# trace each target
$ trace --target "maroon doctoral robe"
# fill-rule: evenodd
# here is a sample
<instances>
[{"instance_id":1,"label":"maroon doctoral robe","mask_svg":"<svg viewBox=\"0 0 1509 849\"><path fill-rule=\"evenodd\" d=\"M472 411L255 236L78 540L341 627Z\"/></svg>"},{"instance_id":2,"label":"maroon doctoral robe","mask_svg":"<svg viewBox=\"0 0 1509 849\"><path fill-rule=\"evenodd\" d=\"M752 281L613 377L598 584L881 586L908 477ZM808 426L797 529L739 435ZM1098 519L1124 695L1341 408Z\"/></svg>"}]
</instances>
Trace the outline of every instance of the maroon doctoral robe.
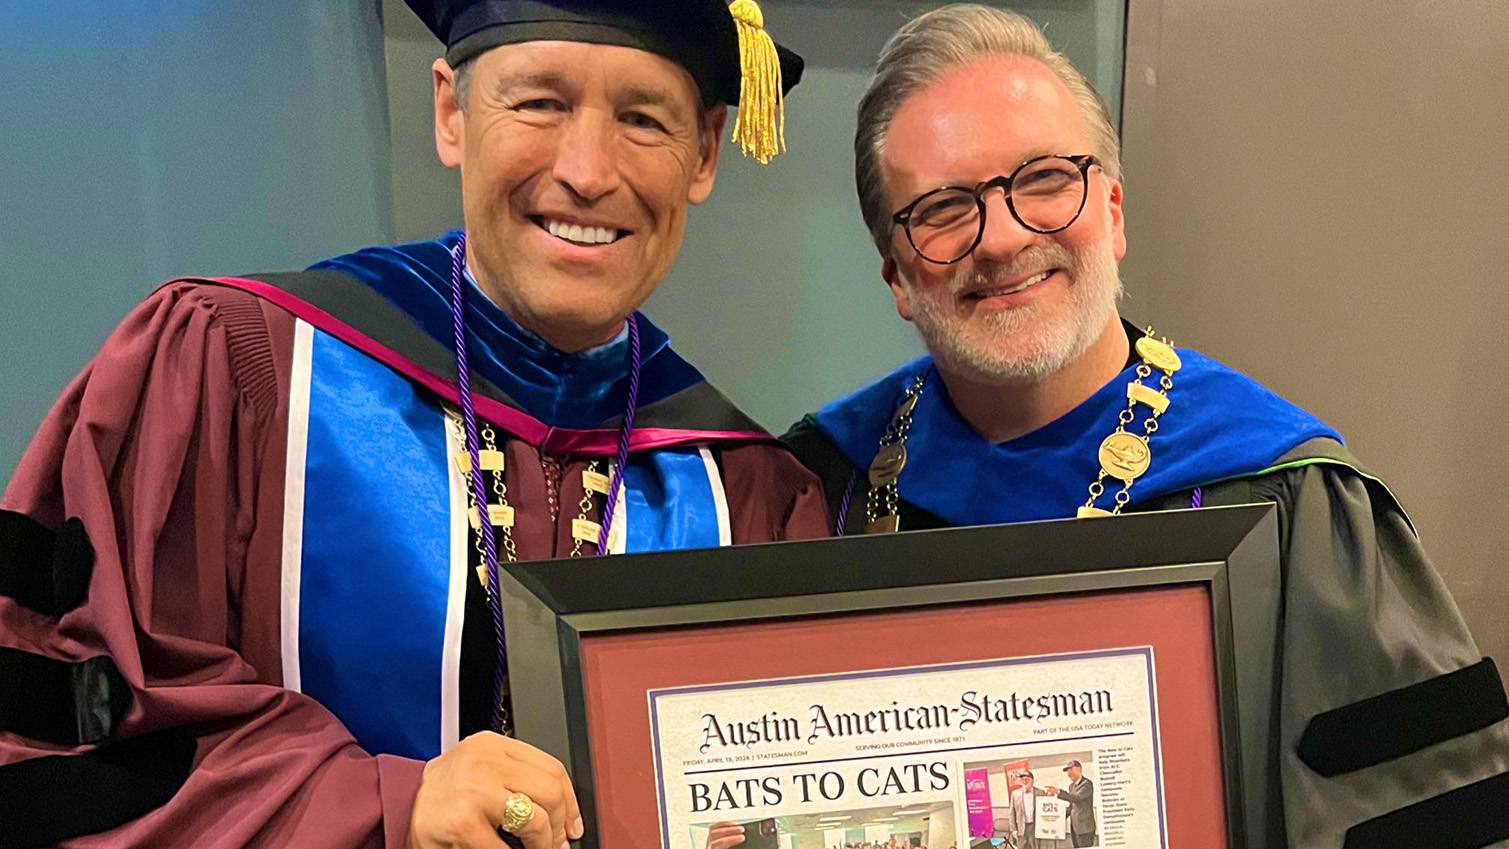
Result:
<instances>
[{"instance_id":1,"label":"maroon doctoral robe","mask_svg":"<svg viewBox=\"0 0 1509 849\"><path fill-rule=\"evenodd\" d=\"M10 671L0 709L0 770L0 845L70 836L69 847L400 847L404 842L423 761L367 752L321 702L284 686L282 622L285 496L293 354L299 325L322 311L295 295L272 300L228 285L180 280L157 291L126 318L47 415L0 501L0 653ZM824 536L828 531L820 484L777 443L749 437L711 440L725 487L731 543ZM545 450L496 423L507 455L507 486L518 516L513 532L520 560L560 557L570 552L587 457ZM335 322L412 365L400 335L433 345L388 304L362 301L381 334L357 320ZM652 427L675 398L640 416ZM486 644L478 670L492 671ZM704 384L700 402L719 397ZM337 312L343 296L322 306Z\"/></svg>"}]
</instances>

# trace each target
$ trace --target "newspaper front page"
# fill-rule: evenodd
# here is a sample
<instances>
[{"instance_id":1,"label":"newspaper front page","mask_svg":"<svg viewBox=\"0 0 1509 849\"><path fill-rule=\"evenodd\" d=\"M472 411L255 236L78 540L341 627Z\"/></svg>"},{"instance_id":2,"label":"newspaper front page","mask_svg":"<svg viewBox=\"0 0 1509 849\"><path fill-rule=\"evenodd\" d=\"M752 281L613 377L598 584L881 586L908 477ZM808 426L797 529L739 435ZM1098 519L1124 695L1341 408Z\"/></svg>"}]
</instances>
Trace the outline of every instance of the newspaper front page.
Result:
<instances>
[{"instance_id":1,"label":"newspaper front page","mask_svg":"<svg viewBox=\"0 0 1509 849\"><path fill-rule=\"evenodd\" d=\"M1139 646L1097 651L651 690L648 695L663 849L705 849L738 827L744 849L867 846L1055 848L1059 846L1167 847L1152 648Z\"/></svg>"}]
</instances>

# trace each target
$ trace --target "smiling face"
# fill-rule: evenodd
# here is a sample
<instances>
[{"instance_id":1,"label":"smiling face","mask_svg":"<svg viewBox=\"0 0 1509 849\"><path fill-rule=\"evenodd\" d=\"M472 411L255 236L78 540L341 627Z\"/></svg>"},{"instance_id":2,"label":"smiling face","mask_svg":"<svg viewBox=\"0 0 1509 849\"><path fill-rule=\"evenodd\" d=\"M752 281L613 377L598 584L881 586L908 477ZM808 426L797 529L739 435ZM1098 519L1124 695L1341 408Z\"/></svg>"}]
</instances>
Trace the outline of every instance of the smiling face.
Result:
<instances>
[{"instance_id":1,"label":"smiling face","mask_svg":"<svg viewBox=\"0 0 1509 849\"><path fill-rule=\"evenodd\" d=\"M915 324L941 369L984 383L1044 380L1084 353L1116 319L1115 303L1120 287L1116 265L1125 253L1120 184L1092 165L1084 210L1070 227L1049 235L1027 230L1013 218L999 189L986 193L986 230L972 254L954 265L940 265L921 259L897 226L882 272L895 295L898 314ZM1044 154L1084 154L1092 151L1088 130L1070 93L1045 65L1027 58L988 54L952 69L902 103L889 127L881 162L890 209L899 209L924 192L943 186L969 186L1012 172L1021 162Z\"/></svg>"},{"instance_id":2,"label":"smiling face","mask_svg":"<svg viewBox=\"0 0 1509 849\"><path fill-rule=\"evenodd\" d=\"M468 265L483 290L514 319L561 350L577 351L613 338L628 314L644 302L665 275L683 239L688 205L703 202L713 187L725 107L702 108L696 83L682 67L657 55L630 48L571 42L538 41L498 47L472 60L464 110L455 102L454 73L441 59L434 66L437 149L444 164L461 169L463 212L468 234Z\"/></svg>"}]
</instances>

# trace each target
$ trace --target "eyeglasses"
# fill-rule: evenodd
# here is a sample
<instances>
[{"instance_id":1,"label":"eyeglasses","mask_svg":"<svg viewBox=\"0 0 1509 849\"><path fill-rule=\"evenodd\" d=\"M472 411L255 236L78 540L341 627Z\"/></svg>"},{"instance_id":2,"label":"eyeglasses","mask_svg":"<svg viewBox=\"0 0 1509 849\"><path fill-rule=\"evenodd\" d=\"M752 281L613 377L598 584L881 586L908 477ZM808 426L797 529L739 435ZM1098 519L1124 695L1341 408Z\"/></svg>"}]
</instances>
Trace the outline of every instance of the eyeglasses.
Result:
<instances>
[{"instance_id":1,"label":"eyeglasses","mask_svg":"<svg viewBox=\"0 0 1509 849\"><path fill-rule=\"evenodd\" d=\"M1002 188L1010 215L1025 228L1036 233L1049 234L1061 231L1073 224L1083 210L1087 196L1088 168L1099 163L1094 155L1044 155L1024 161L1008 176L999 176L972 187L946 187L933 190L919 196L893 215L893 222L902 226L913 248L923 259L938 264L954 264L971 253L982 240L986 221L985 193L993 188Z\"/></svg>"}]
</instances>

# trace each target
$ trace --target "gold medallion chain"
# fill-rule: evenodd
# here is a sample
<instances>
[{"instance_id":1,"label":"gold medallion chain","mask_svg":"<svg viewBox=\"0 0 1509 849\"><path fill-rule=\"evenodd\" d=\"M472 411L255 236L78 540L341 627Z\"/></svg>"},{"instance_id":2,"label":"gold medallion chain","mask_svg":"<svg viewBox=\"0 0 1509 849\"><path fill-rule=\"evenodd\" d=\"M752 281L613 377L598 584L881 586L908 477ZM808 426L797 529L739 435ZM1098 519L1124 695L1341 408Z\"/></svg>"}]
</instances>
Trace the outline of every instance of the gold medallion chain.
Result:
<instances>
[{"instance_id":1,"label":"gold medallion chain","mask_svg":"<svg viewBox=\"0 0 1509 849\"><path fill-rule=\"evenodd\" d=\"M1150 326L1133 346L1141 361L1136 366L1134 379L1127 384L1127 406L1120 412L1115 430L1102 442L1098 450L1099 472L1088 488L1089 498L1075 513L1081 518L1120 514L1130 502L1132 484L1147 471L1151 463L1150 439L1159 429L1159 418L1169 407L1174 374L1183 366L1170 340L1159 338ZM906 444L915 408L928 376L925 371L909 386L880 439L880 447L868 473L870 487L866 500L867 533L892 533L900 529L898 479L907 462ZM1122 482L1110 510L1098 508L1094 503L1106 493L1105 481L1108 477ZM1140 435L1126 429L1136 421L1139 404L1148 409ZM1143 383L1156 372L1160 373L1156 389Z\"/></svg>"},{"instance_id":2,"label":"gold medallion chain","mask_svg":"<svg viewBox=\"0 0 1509 849\"><path fill-rule=\"evenodd\" d=\"M899 531L900 511L898 480L907 462L906 442L912 422L913 413L926 381L927 371L918 375L905 392L901 401L891 418L880 440L880 448L868 471L869 488L866 499L867 534L888 533Z\"/></svg>"},{"instance_id":3,"label":"gold medallion chain","mask_svg":"<svg viewBox=\"0 0 1509 849\"><path fill-rule=\"evenodd\" d=\"M1159 418L1169 407L1168 393L1173 389L1172 376L1182 365L1170 341L1156 337L1150 326L1136 344L1136 350L1142 361L1137 365L1134 378L1127 386L1127 405L1119 414L1117 427L1100 445L1097 458L1100 466L1096 479L1088 486L1088 498L1075 515L1085 518L1120 514L1130 501L1132 485L1149 469L1151 462L1151 439L1159 427ZM1109 511L1095 506L1106 490L1105 481L1108 477L1121 482L1121 488L1113 497L1113 506ZM1139 404L1149 410L1142 422L1142 434L1131 433L1126 428L1136 420ZM1157 391L1142 382L1151 377L1156 369L1160 373Z\"/></svg>"}]
</instances>

